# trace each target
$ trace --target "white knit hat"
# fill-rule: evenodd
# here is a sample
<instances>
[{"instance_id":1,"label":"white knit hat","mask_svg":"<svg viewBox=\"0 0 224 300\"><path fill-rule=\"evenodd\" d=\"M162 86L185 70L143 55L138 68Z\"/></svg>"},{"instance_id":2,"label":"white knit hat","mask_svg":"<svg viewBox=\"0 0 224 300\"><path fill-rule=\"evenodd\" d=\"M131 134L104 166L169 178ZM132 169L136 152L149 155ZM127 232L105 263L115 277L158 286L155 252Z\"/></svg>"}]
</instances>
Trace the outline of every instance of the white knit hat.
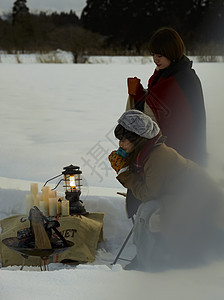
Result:
<instances>
[{"instance_id":1,"label":"white knit hat","mask_svg":"<svg viewBox=\"0 0 224 300\"><path fill-rule=\"evenodd\" d=\"M122 114L122 116L118 119L118 123L123 126L126 130L133 132L142 137L144 137L148 139L151 139L157 135L160 131L160 129L156 122L153 121L149 116L138 110L131 109L133 110L129 110Z\"/></svg>"}]
</instances>

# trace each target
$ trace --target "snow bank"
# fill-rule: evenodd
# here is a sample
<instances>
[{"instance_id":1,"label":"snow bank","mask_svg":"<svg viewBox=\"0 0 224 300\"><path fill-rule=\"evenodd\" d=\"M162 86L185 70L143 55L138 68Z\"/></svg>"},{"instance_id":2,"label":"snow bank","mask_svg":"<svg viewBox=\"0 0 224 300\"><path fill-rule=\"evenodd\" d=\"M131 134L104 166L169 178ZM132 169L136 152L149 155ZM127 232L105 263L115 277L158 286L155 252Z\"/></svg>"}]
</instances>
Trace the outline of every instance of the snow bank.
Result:
<instances>
[{"instance_id":1,"label":"snow bank","mask_svg":"<svg viewBox=\"0 0 224 300\"><path fill-rule=\"evenodd\" d=\"M74 58L71 52L63 51L59 49L48 53L40 53L26 54L18 52L14 54L9 54L3 51L0 52L0 63L8 63L12 64L19 63L25 64L42 63L56 63L69 64L73 63ZM87 64L143 64L147 64L153 62L152 57L150 56L83 56L83 60ZM195 62L224 62L224 56L193 56L189 58Z\"/></svg>"}]
</instances>

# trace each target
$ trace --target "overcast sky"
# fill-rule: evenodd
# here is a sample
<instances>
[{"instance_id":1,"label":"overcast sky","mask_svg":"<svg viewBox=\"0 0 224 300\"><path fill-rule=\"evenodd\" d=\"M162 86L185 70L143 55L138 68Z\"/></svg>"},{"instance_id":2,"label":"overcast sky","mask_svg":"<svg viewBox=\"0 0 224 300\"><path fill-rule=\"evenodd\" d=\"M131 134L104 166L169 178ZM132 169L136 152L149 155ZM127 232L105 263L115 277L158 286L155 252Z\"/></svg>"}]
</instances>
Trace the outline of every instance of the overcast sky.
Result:
<instances>
[{"instance_id":1,"label":"overcast sky","mask_svg":"<svg viewBox=\"0 0 224 300\"><path fill-rule=\"evenodd\" d=\"M48 10L52 12L53 11L61 11L68 12L71 10L75 11L79 17L83 9L86 5L86 0L27 0L27 6L30 10L30 12L41 11L46 11ZM16 0L0 0L0 12L11 12L13 4Z\"/></svg>"}]
</instances>

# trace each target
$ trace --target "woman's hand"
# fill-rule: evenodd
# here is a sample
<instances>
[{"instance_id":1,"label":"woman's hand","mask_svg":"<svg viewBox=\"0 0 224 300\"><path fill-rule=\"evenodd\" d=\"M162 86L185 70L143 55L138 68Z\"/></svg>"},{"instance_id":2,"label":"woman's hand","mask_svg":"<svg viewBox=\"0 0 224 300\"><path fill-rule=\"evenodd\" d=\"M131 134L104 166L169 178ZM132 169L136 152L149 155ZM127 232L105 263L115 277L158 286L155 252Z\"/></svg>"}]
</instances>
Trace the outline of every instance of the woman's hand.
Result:
<instances>
[{"instance_id":1,"label":"woman's hand","mask_svg":"<svg viewBox=\"0 0 224 300\"><path fill-rule=\"evenodd\" d=\"M117 174L123 167L127 166L128 162L127 158L125 158L117 154L117 150L113 150L115 151L112 151L110 155L109 154L108 158L111 164L111 166L116 172Z\"/></svg>"}]
</instances>

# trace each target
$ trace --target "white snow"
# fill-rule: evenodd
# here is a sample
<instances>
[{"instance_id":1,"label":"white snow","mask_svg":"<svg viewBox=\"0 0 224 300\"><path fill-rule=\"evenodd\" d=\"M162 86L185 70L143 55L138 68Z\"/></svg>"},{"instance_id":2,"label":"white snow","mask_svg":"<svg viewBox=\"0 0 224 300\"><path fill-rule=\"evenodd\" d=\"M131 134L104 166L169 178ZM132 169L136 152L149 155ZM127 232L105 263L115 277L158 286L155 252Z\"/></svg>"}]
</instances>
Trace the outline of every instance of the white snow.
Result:
<instances>
[{"instance_id":1,"label":"white snow","mask_svg":"<svg viewBox=\"0 0 224 300\"><path fill-rule=\"evenodd\" d=\"M83 187L82 198L87 210L105 213L104 235L107 240L98 247L96 261L92 264L79 265L78 267L60 264L49 264L50 272L40 272L38 267L25 267L22 272L17 265L0 269L0 299L6 300L17 299L47 299L51 297L55 299L133 299L145 297L158 300L165 299L180 300L191 299L216 300L224 298L224 261L215 261L201 267L173 270L156 273L148 273L122 270L126 262L120 261L113 268L111 265L121 245L131 228L131 220L127 219L124 204L124 197L117 195L117 191L125 192L124 188L115 180L115 172L111 170L107 158L108 154L118 146L113 136L113 129L125 108L127 95L126 78L133 76L141 77L144 87L154 68L153 63L142 64L143 59L138 61L124 58L109 60L97 58L104 64L38 64L28 59L22 64L15 64L12 60L0 64L0 85L1 99L0 122L0 140L2 141L0 149L0 219L19 213L25 213L25 196L28 192L31 182L38 182L40 188L46 180L61 173L63 168L70 164L79 165L83 173ZM208 170L218 183L224 185L224 166L222 133L223 123L223 63L194 63L194 67L200 77L204 91L207 115L207 127L209 162ZM132 258L135 254L135 249L130 240L121 257ZM52 185L57 184L53 180Z\"/></svg>"}]
</instances>

